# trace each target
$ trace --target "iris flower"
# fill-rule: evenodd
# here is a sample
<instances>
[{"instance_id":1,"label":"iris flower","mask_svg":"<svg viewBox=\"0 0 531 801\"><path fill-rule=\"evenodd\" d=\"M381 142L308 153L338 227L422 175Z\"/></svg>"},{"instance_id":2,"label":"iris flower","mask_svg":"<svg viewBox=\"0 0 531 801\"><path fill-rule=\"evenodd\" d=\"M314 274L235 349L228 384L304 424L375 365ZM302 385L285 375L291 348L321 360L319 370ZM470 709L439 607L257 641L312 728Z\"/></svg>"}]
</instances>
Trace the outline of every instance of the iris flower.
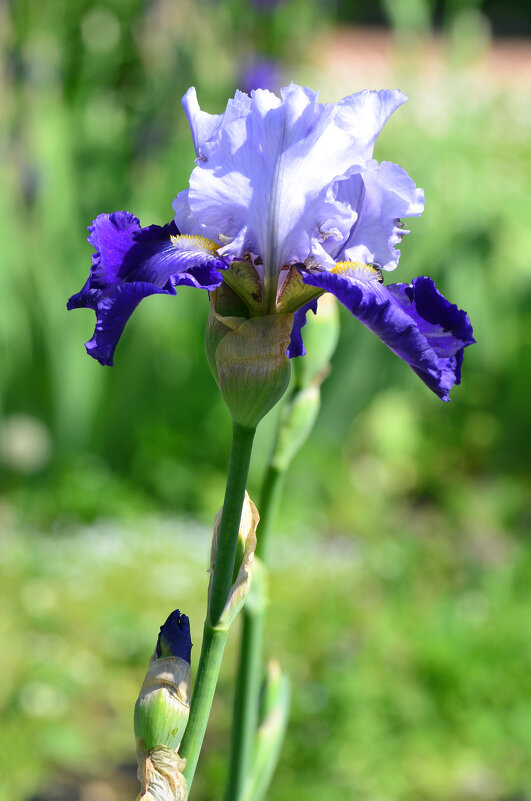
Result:
<instances>
[{"instance_id":1,"label":"iris flower","mask_svg":"<svg viewBox=\"0 0 531 801\"><path fill-rule=\"evenodd\" d=\"M96 312L96 329L86 351L103 364L112 365L114 351L128 318L142 299L150 294L174 294L180 284L213 291L224 281L247 303L250 317L286 312L295 314L288 356L304 355L301 331L308 310L316 311L318 297L324 292L332 292L348 310L412 368L442 400L448 400L451 387L459 383L464 347L474 342L468 315L446 300L429 277L418 277L411 283L384 284L381 276L397 267L400 253L397 246L407 232L400 220L423 213L424 195L400 165L373 160L374 143L386 120L408 98L399 91L361 91L333 104L319 104L317 92L291 84L277 96L266 90L257 90L248 95L238 91L219 116L201 111L193 87L182 100L191 129L196 157L188 188L173 200L174 220L167 225L142 227L136 217L124 211L98 215L90 227L89 241L95 248L90 275L83 289L69 300L68 308L89 307Z\"/></svg>"}]
</instances>

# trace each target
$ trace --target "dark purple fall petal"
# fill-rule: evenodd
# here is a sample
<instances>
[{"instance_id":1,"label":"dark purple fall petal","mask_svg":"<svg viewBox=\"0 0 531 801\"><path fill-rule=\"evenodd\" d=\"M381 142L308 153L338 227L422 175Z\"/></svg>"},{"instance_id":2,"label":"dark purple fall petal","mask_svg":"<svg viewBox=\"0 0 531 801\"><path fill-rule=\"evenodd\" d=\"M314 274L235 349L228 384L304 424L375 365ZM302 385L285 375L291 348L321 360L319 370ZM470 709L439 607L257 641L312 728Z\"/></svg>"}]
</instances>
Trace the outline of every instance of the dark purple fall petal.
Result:
<instances>
[{"instance_id":1,"label":"dark purple fall petal","mask_svg":"<svg viewBox=\"0 0 531 801\"><path fill-rule=\"evenodd\" d=\"M220 270L226 269L227 262L191 244L188 249L175 247L170 237L180 235L173 222L163 226L154 225L142 228L137 217L127 212L122 211L109 214L100 214L89 228L88 242L97 250L92 257L92 265L89 277L83 289L68 300L67 309L87 307L96 311L96 325L93 337L86 344L87 352L103 365L112 365L114 351L128 319L142 299L154 294L175 294L175 286L187 285L212 291L223 282Z\"/></svg>"},{"instance_id":2,"label":"dark purple fall petal","mask_svg":"<svg viewBox=\"0 0 531 801\"><path fill-rule=\"evenodd\" d=\"M112 366L114 351L129 318L142 299L154 294L175 294L175 290L172 286L162 289L151 283L144 282L124 283L117 286L108 294L101 290L90 288L90 278L83 289L69 300L66 308L71 309L84 307L93 309L96 313L96 324L93 336L85 345L88 354L97 360L102 365Z\"/></svg>"},{"instance_id":3,"label":"dark purple fall petal","mask_svg":"<svg viewBox=\"0 0 531 801\"><path fill-rule=\"evenodd\" d=\"M303 341L301 330L306 323L307 313L311 310L315 315L317 312L317 299L314 299L303 306L295 312L293 326L292 328L290 342L288 346L287 353L288 358L294 358L300 356L304 356L306 352Z\"/></svg>"},{"instance_id":4,"label":"dark purple fall petal","mask_svg":"<svg viewBox=\"0 0 531 801\"><path fill-rule=\"evenodd\" d=\"M353 314L413 369L429 388L443 400L448 401L451 387L459 382L464 348L474 342L472 328L466 313L445 299L430 278L424 277L417 278L410 284L395 284L385 287L378 281L369 269L338 272L322 271L302 274L304 283L319 287L334 294Z\"/></svg>"}]
</instances>

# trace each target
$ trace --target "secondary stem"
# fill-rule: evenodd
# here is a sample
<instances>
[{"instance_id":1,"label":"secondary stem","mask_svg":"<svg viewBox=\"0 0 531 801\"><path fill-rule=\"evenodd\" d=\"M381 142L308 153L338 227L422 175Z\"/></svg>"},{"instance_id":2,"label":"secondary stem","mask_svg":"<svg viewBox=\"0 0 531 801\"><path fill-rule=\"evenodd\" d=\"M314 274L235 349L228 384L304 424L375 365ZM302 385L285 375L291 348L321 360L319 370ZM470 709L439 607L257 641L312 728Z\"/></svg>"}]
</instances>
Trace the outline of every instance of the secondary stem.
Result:
<instances>
[{"instance_id":1,"label":"secondary stem","mask_svg":"<svg viewBox=\"0 0 531 801\"><path fill-rule=\"evenodd\" d=\"M260 496L260 504L259 509L261 516L257 535L256 556L260 558L263 562L267 562L269 554L271 535L277 515L278 508L283 488L285 472L272 465L269 465L263 483Z\"/></svg>"},{"instance_id":2,"label":"secondary stem","mask_svg":"<svg viewBox=\"0 0 531 801\"><path fill-rule=\"evenodd\" d=\"M187 762L184 773L189 791L193 780L213 700L228 632L226 628L217 627L220 618L228 598L233 581L234 565L243 503L255 430L233 424L233 437L223 509L218 534L217 549L200 657L191 703L189 721L179 751L181 757L186 758Z\"/></svg>"},{"instance_id":3,"label":"secondary stem","mask_svg":"<svg viewBox=\"0 0 531 801\"><path fill-rule=\"evenodd\" d=\"M258 714L258 702L262 672L262 658L266 611L265 604L259 604L255 610L244 606L239 663L235 694L233 725L227 789L225 797L226 801L237 801L241 794L251 766ZM275 521L283 484L284 472L269 464L261 491L259 509L261 517L257 533L257 544L255 553L265 562L268 558L270 537Z\"/></svg>"}]
</instances>

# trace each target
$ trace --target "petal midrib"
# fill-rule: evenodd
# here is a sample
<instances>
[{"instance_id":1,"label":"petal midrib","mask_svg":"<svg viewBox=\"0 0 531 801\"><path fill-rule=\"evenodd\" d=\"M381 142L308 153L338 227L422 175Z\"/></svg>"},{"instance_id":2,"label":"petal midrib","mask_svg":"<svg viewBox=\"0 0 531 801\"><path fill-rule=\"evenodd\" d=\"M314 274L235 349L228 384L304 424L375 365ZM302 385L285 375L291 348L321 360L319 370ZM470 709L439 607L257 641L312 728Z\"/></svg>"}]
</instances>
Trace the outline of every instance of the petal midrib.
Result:
<instances>
[{"instance_id":1,"label":"petal midrib","mask_svg":"<svg viewBox=\"0 0 531 801\"><path fill-rule=\"evenodd\" d=\"M264 252L262 256L264 263L264 296L266 307L269 311L275 311L278 277L281 265L279 263L279 239L278 235L279 205L279 189L285 156L284 144L286 139L286 114L285 107L282 107L283 115L282 133L280 139L278 149L278 155L273 175L271 196L266 221L266 235L264 239Z\"/></svg>"}]
</instances>

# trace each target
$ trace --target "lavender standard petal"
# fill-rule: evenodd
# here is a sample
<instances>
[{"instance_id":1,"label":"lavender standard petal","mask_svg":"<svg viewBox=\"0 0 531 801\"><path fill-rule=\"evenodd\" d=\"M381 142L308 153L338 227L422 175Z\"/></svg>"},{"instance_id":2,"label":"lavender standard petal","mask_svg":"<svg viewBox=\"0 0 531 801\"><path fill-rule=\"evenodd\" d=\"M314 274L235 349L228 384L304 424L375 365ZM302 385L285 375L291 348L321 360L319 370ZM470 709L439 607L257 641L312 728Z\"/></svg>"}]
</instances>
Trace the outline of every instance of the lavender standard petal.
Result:
<instances>
[{"instance_id":1,"label":"lavender standard petal","mask_svg":"<svg viewBox=\"0 0 531 801\"><path fill-rule=\"evenodd\" d=\"M236 258L247 251L260 255L272 285L284 263L302 261L319 249L318 245L332 236L337 237L336 250L350 230L353 219L345 204L335 201L330 193L333 182L357 165L363 166L371 158L375 139L390 114L408 98L398 91L362 92L345 98L337 104L320 105L315 92L292 84L281 90L281 98L263 89L253 92L247 106L238 96L231 102L239 104L236 115L232 106L214 120L205 118L189 92L186 97L196 150L202 154L191 176L189 191L180 194L174 204L175 220L179 229L188 233L199 233L227 243L219 252Z\"/></svg>"},{"instance_id":2,"label":"lavender standard petal","mask_svg":"<svg viewBox=\"0 0 531 801\"><path fill-rule=\"evenodd\" d=\"M243 92L237 91L234 98L229 100L225 112L219 115L213 115L200 109L197 99L195 87L190 87L182 99L182 104L190 126L195 151L198 159L205 159L203 149L206 143L214 139L222 126L227 125L233 120L245 115L248 111L250 106L250 98Z\"/></svg>"},{"instance_id":3,"label":"lavender standard petal","mask_svg":"<svg viewBox=\"0 0 531 801\"><path fill-rule=\"evenodd\" d=\"M357 219L347 239L335 256L338 261L349 261L375 264L382 269L389 270L396 268L400 255L396 247L408 231L401 227L399 219L421 215L424 207L424 191L417 187L404 169L390 162L377 163L373 160L358 173L337 182L334 193L337 199L349 205L357 214Z\"/></svg>"}]
</instances>

